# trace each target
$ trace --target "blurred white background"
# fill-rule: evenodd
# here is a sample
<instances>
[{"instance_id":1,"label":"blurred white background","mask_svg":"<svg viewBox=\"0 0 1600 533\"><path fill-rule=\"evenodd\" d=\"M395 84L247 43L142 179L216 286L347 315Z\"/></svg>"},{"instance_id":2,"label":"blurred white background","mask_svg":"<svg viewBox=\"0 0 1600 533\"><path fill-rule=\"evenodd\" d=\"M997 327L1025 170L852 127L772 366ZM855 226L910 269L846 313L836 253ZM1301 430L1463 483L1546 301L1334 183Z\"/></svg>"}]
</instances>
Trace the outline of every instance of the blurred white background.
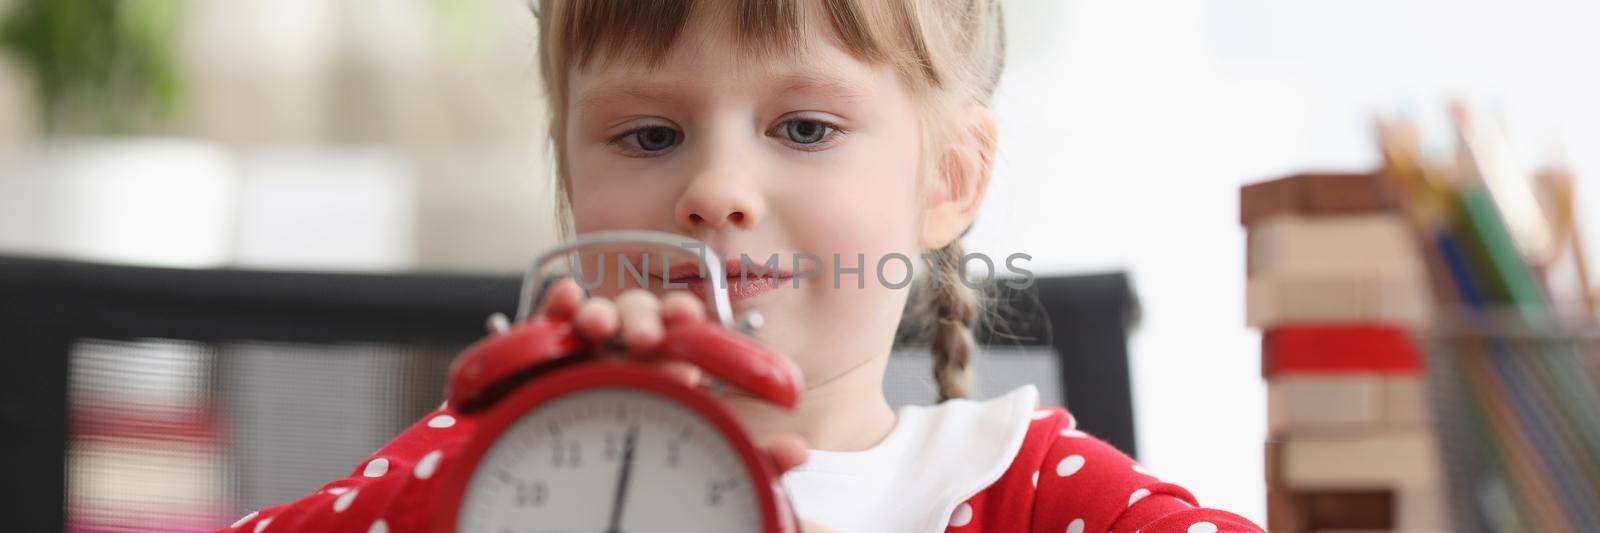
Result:
<instances>
[{"instance_id":1,"label":"blurred white background","mask_svg":"<svg viewBox=\"0 0 1600 533\"><path fill-rule=\"evenodd\" d=\"M0 248L101 260L188 266L224 265L335 270L513 270L555 238L534 44L534 20L522 0L187 0L174 51L187 87L174 117L144 126L147 136L47 135L31 119L39 113L21 60L0 54ZM151 177L136 187L152 193L106 204L88 199L130 172ZM117 234L86 231L84 225L126 228ZM50 217L23 215L48 209Z\"/></svg>"},{"instance_id":2,"label":"blurred white background","mask_svg":"<svg viewBox=\"0 0 1600 533\"><path fill-rule=\"evenodd\" d=\"M1463 96L1506 117L1529 165L1562 156L1577 172L1589 235L1600 235L1600 187L1590 178L1600 171L1600 78L1591 66L1600 35L1588 27L1600 8L1586 2L1341 2L1058 0L1006 0L1011 57L996 103L1002 151L992 192L968 246L989 254L1029 253L1036 273L1130 270L1144 305L1144 322L1132 345L1140 455L1152 470L1193 490L1202 501L1265 522L1261 448L1265 433L1264 388L1258 374L1258 334L1243 327L1244 235L1237 222L1237 188L1245 183L1303 170L1369 170L1378 162L1370 124L1376 112L1438 113L1449 96ZM345 270L513 270L555 236L530 16L523 0L193 0L178 43L189 91L176 117L138 137L46 138L33 123L36 101L17 61L0 58L0 251L151 264Z\"/></svg>"}]
</instances>

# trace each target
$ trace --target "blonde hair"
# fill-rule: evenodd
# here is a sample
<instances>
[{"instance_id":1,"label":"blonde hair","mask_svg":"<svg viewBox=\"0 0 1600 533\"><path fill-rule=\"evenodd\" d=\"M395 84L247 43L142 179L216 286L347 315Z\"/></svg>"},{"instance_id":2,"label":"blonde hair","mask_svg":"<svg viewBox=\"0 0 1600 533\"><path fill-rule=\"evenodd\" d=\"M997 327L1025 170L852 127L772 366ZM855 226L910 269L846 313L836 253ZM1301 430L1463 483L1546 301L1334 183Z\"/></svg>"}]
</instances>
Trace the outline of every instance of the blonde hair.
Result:
<instances>
[{"instance_id":1,"label":"blonde hair","mask_svg":"<svg viewBox=\"0 0 1600 533\"><path fill-rule=\"evenodd\" d=\"M550 107L550 137L554 145L562 224L570 222L569 184L565 147L568 74L598 61L639 61L653 67L666 57L688 20L699 9L713 9L705 15L731 19L739 37L753 54L785 53L798 46L807 23L806 2L819 2L827 24L847 52L869 64L890 66L921 100L925 146L942 147L961 134L988 135L988 131L958 132L950 118L968 106L989 104L1004 65L1004 30L997 0L538 0L535 12L538 17L540 67ZM963 250L959 239L929 254L930 274L921 278L913 305L927 311L932 329L930 343L940 400L966 396L969 386L968 362L977 348L973 332L982 310L979 295L959 279ZM943 172L951 161L929 161ZM930 155L943 150L923 150Z\"/></svg>"}]
</instances>

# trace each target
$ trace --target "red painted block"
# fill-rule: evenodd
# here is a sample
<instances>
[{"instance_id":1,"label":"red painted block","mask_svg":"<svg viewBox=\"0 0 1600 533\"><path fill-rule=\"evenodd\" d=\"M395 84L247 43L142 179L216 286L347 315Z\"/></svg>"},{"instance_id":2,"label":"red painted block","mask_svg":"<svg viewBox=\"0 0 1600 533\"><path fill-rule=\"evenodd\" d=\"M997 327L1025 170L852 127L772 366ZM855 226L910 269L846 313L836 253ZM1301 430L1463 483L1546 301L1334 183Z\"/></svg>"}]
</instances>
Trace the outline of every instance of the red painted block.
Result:
<instances>
[{"instance_id":1,"label":"red painted block","mask_svg":"<svg viewBox=\"0 0 1600 533\"><path fill-rule=\"evenodd\" d=\"M1411 335L1403 327L1381 324L1317 325L1281 325L1269 330L1262 337L1262 377L1283 373L1326 374L1356 373L1381 374L1417 374L1423 369L1423 359Z\"/></svg>"}]
</instances>

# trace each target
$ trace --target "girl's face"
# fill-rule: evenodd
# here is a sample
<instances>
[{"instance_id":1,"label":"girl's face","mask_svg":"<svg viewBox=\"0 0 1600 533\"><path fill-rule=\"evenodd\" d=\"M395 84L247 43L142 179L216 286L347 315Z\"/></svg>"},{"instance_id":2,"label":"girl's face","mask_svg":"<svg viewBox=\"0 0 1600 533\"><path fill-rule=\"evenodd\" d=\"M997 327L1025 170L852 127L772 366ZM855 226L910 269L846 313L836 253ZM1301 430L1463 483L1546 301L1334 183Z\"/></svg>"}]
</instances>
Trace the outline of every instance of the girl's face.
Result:
<instances>
[{"instance_id":1,"label":"girl's face","mask_svg":"<svg viewBox=\"0 0 1600 533\"><path fill-rule=\"evenodd\" d=\"M776 253L780 268L796 276L775 289L734 301L735 314L756 310L767 320L759 335L770 348L797 361L812 388L888 353L909 288L892 288L909 279L908 262L889 256L895 253L919 262L918 240L922 134L915 97L890 68L868 65L838 47L831 35L813 24L792 54L761 57L748 53L730 25L697 17L690 20L674 48L656 68L603 61L572 73L569 83L565 142L576 233L621 229L663 230L703 240L725 258L738 259L743 254L759 265Z\"/></svg>"}]
</instances>

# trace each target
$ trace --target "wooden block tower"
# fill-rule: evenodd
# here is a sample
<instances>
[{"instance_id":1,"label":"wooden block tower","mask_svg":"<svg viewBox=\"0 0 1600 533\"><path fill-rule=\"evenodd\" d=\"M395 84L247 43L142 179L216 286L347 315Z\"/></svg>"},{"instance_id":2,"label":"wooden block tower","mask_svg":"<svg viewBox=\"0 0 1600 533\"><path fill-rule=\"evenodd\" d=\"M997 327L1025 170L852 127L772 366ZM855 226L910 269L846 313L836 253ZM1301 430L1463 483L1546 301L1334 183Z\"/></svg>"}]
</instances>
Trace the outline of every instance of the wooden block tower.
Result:
<instances>
[{"instance_id":1,"label":"wooden block tower","mask_svg":"<svg viewBox=\"0 0 1600 533\"><path fill-rule=\"evenodd\" d=\"M1275 532L1346 531L1444 532L1443 486L1428 414L1422 357L1412 335L1429 321L1434 306L1423 259L1402 216L1386 209L1374 176L1362 174L1302 174L1245 186L1241 191L1241 223L1247 230L1246 323L1262 330L1262 374L1267 383L1269 437L1266 448L1268 495L1268 529Z\"/></svg>"}]
</instances>

